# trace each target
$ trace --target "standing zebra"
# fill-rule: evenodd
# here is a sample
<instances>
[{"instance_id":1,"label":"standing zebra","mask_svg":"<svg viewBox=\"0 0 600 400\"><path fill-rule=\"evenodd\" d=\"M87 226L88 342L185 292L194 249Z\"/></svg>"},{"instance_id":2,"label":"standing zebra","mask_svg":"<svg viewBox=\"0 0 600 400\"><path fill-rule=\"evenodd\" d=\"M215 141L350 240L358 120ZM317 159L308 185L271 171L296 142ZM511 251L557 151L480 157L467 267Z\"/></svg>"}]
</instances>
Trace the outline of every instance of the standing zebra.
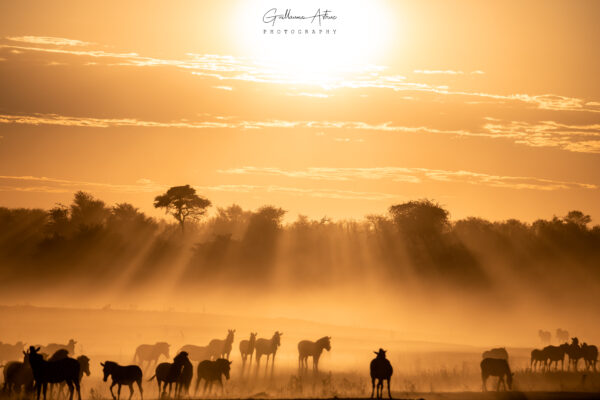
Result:
<instances>
[{"instance_id":1,"label":"standing zebra","mask_svg":"<svg viewBox=\"0 0 600 400\"><path fill-rule=\"evenodd\" d=\"M393 373L393 369L390 362L386 357L386 351L380 348L378 352L374 352L377 356L370 362L370 374L372 382L372 389L371 398L373 398L375 387L375 382L377 379L377 399L381 399L383 395L383 381L387 379L388 394L390 399L392 399L390 385L391 377Z\"/></svg>"},{"instance_id":2,"label":"standing zebra","mask_svg":"<svg viewBox=\"0 0 600 400\"><path fill-rule=\"evenodd\" d=\"M239 347L242 359L242 374L243 374L248 357L250 357L249 364L251 367L252 363L252 359L255 348L256 339L257 333L250 333L250 337L249 340L243 340L240 342Z\"/></svg>"},{"instance_id":3,"label":"standing zebra","mask_svg":"<svg viewBox=\"0 0 600 400\"><path fill-rule=\"evenodd\" d=\"M274 361L277 350L280 345L280 338L283 334L283 333L276 331L271 339L267 339L261 338L257 339L255 344L256 356L256 375L258 372L262 355L266 355L267 359L265 367L265 374L268 367L269 357L272 354L271 367L271 375L273 374L274 366Z\"/></svg>"},{"instance_id":4,"label":"standing zebra","mask_svg":"<svg viewBox=\"0 0 600 400\"><path fill-rule=\"evenodd\" d=\"M331 348L330 341L331 337L326 336L319 339L315 342L307 340L300 341L298 344L299 362L299 370L301 374L308 370L308 357L313 357L313 373L316 374L318 373L318 364L321 354L324 349L330 352Z\"/></svg>"}]
</instances>

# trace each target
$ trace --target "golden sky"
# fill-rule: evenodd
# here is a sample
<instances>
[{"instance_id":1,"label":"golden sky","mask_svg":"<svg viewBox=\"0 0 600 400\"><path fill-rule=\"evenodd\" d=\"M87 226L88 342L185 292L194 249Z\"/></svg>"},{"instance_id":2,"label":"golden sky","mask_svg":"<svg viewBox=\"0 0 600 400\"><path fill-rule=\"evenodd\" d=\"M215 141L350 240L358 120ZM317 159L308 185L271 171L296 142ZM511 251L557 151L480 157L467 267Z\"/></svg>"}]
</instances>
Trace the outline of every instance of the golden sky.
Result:
<instances>
[{"instance_id":1,"label":"golden sky","mask_svg":"<svg viewBox=\"0 0 600 400\"><path fill-rule=\"evenodd\" d=\"M455 219L471 215L496 220L514 218L530 221L578 209L600 218L600 59L598 52L600 2L592 1L289 1L121 1L1 2L0 7L0 206L49 208L58 202L68 203L76 190L87 190L108 203L131 202L152 215L162 215L152 208L152 198L172 185L192 184L218 207L236 203L251 209L270 203L285 208L293 220L299 212L313 217L358 218L370 213L383 213L391 204L427 197L441 202ZM336 20L277 20L274 27L263 22L263 15L271 8L302 17L329 10ZM298 31L304 33L264 33L264 29Z\"/></svg>"}]
</instances>

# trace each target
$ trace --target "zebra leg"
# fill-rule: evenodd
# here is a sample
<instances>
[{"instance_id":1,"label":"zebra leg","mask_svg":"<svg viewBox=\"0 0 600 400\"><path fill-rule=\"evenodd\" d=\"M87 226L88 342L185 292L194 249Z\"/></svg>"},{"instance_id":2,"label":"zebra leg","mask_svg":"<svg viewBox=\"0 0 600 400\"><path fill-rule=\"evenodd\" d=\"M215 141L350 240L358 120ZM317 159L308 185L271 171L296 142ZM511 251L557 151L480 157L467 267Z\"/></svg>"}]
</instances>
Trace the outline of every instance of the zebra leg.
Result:
<instances>
[{"instance_id":1,"label":"zebra leg","mask_svg":"<svg viewBox=\"0 0 600 400\"><path fill-rule=\"evenodd\" d=\"M487 392L487 386L486 384L487 380L487 376L482 373L482 390L483 392Z\"/></svg>"},{"instance_id":2,"label":"zebra leg","mask_svg":"<svg viewBox=\"0 0 600 400\"><path fill-rule=\"evenodd\" d=\"M371 378L372 380L372 392L370 397L373 398L375 389L375 378Z\"/></svg>"},{"instance_id":3,"label":"zebra leg","mask_svg":"<svg viewBox=\"0 0 600 400\"><path fill-rule=\"evenodd\" d=\"M141 380L140 378L137 382L138 387L140 392L141 400L143 400L143 390Z\"/></svg>"},{"instance_id":4,"label":"zebra leg","mask_svg":"<svg viewBox=\"0 0 600 400\"><path fill-rule=\"evenodd\" d=\"M77 392L78 398L78 400L81 400L80 385L80 383L78 379L77 378L74 382L74 385ZM61 390L62 392L62 389Z\"/></svg>"},{"instance_id":5,"label":"zebra leg","mask_svg":"<svg viewBox=\"0 0 600 400\"><path fill-rule=\"evenodd\" d=\"M43 383L43 399L46 400L46 396L47 392L48 383Z\"/></svg>"},{"instance_id":6,"label":"zebra leg","mask_svg":"<svg viewBox=\"0 0 600 400\"><path fill-rule=\"evenodd\" d=\"M134 390L133 387L133 383L131 383L127 386L129 386L130 393L129 400L131 400L131 399L133 395Z\"/></svg>"},{"instance_id":7,"label":"zebra leg","mask_svg":"<svg viewBox=\"0 0 600 400\"><path fill-rule=\"evenodd\" d=\"M114 380L109 388L111 395L113 399L114 400L116 400L116 398L114 394L112 389L116 384L116 383Z\"/></svg>"},{"instance_id":8,"label":"zebra leg","mask_svg":"<svg viewBox=\"0 0 600 400\"><path fill-rule=\"evenodd\" d=\"M67 381L67 383L69 391L69 400L73 400L74 390L74 386L72 381Z\"/></svg>"},{"instance_id":9,"label":"zebra leg","mask_svg":"<svg viewBox=\"0 0 600 400\"><path fill-rule=\"evenodd\" d=\"M392 399L390 385L391 377L387 379L388 394L390 399Z\"/></svg>"},{"instance_id":10,"label":"zebra leg","mask_svg":"<svg viewBox=\"0 0 600 400\"><path fill-rule=\"evenodd\" d=\"M117 394L117 399L120 400L120 396L121 390L122 385L120 384L119 383L117 392L118 396Z\"/></svg>"}]
</instances>

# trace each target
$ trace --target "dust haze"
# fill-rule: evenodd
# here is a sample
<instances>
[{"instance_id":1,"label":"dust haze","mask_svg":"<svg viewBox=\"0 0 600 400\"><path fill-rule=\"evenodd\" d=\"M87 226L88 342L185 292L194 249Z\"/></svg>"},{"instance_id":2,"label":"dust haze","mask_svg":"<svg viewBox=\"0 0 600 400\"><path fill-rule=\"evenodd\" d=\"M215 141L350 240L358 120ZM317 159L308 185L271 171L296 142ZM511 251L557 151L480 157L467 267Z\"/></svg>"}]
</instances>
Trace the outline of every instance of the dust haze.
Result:
<instances>
[{"instance_id":1,"label":"dust haze","mask_svg":"<svg viewBox=\"0 0 600 400\"><path fill-rule=\"evenodd\" d=\"M559 327L589 343L598 343L600 229L585 212L571 211L567 215L525 223L517 220L489 221L480 218L452 219L449 211L433 200L424 199L390 206L388 214L363 216L351 221L315 220L299 215L294 222L284 223L285 210L271 205L248 211L236 205L217 207L188 220L152 219L130 204L109 205L89 193L77 192L70 205L60 205L50 210L0 208L0 254L2 342L35 344L77 342L76 352L92 357L92 376L101 376L99 362L110 359L129 364L139 343L169 342L172 358L184 344L206 345L212 338L224 338L228 329L236 329L232 355L232 385L229 394L251 395L235 378L241 364L238 343L256 331L259 338L270 338L276 330L283 333L275 364L279 395L300 395L295 375L298 363L297 342L331 335L331 352L324 351L319 366L324 378L317 389L319 395L363 394L368 382L367 365L376 349L385 348L397 374L394 391L476 390L480 389L479 364L483 350L493 347L508 347L513 369L527 369L531 349L548 343L540 343L539 329L550 331L552 344L559 344L554 332ZM539 383L533 375L520 382L552 388L552 381ZM96 390L108 395L98 380Z\"/></svg>"}]
</instances>

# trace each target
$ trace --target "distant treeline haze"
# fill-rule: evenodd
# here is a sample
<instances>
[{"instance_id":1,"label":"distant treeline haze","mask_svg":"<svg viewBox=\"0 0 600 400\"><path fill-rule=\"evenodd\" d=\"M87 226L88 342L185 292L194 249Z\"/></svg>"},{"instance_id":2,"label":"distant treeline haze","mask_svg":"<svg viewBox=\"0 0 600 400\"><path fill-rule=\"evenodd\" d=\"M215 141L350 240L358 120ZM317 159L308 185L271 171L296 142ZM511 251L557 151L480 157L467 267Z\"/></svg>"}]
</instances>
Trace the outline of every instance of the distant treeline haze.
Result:
<instances>
[{"instance_id":1,"label":"distant treeline haze","mask_svg":"<svg viewBox=\"0 0 600 400\"><path fill-rule=\"evenodd\" d=\"M583 291L596 289L600 280L600 226L591 226L591 218L580 211L572 211L562 217L526 223L513 219L494 223L477 217L451 221L447 210L431 200L419 200L391 206L386 215L370 215L362 219L350 221L313 220L300 215L294 223L283 224L284 209L266 205L253 212L236 205L217 209L213 216L187 220L184 231L182 221L171 223L150 218L130 204L124 203L111 206L87 193L78 192L69 206L60 205L50 210L0 208L0 276L6 285L47 286L68 282L101 288L117 279L125 279L124 288L143 287L169 275L177 263L179 285L192 287L230 283L261 287L286 284L296 287L323 287L367 280L398 287L413 285L430 288L465 288L471 291L488 291L498 288L536 288L549 295L565 295L577 288Z\"/></svg>"}]
</instances>

